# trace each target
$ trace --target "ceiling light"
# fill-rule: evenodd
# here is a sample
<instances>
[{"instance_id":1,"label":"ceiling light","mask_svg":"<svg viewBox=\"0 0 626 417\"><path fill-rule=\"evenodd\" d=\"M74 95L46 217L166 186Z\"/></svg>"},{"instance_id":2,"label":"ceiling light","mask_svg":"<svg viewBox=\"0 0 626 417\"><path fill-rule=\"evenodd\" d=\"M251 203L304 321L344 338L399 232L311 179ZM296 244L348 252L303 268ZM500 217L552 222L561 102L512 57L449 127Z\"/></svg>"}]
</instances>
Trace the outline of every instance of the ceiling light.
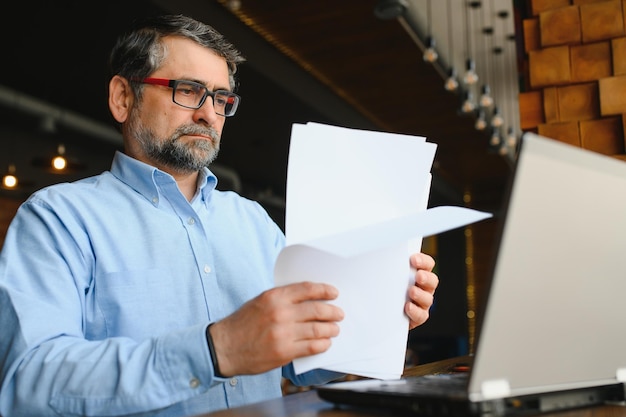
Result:
<instances>
[{"instance_id":1,"label":"ceiling light","mask_svg":"<svg viewBox=\"0 0 626 417\"><path fill-rule=\"evenodd\" d=\"M438 58L438 54L436 50L435 49L435 42L434 38L428 36L426 44L427 47L424 51L423 56L423 60L426 62L431 63L435 62Z\"/></svg>"},{"instance_id":2,"label":"ceiling light","mask_svg":"<svg viewBox=\"0 0 626 417\"><path fill-rule=\"evenodd\" d=\"M18 184L18 180L15 174L16 169L14 164L9 164L7 172L3 177L2 180L2 184L3 188L11 189L16 188Z\"/></svg>"},{"instance_id":3,"label":"ceiling light","mask_svg":"<svg viewBox=\"0 0 626 417\"><path fill-rule=\"evenodd\" d=\"M65 147L63 144L59 144L57 150L57 155L52 159L51 164L52 168L58 171L60 171L64 170L67 166L67 161L64 155L65 155Z\"/></svg>"},{"instance_id":4,"label":"ceiling light","mask_svg":"<svg viewBox=\"0 0 626 417\"><path fill-rule=\"evenodd\" d=\"M478 117L475 122L475 129L481 131L485 130L487 126L487 122L485 118L485 113L483 109L480 109L478 113Z\"/></svg>"},{"instance_id":5,"label":"ceiling light","mask_svg":"<svg viewBox=\"0 0 626 417\"><path fill-rule=\"evenodd\" d=\"M500 129L494 128L491 135L489 142L490 146L494 148L498 147L500 146L502 142L500 134Z\"/></svg>"},{"instance_id":6,"label":"ceiling light","mask_svg":"<svg viewBox=\"0 0 626 417\"><path fill-rule=\"evenodd\" d=\"M490 88L488 84L484 84L482 87L481 91L481 95L479 101L480 106L483 108L490 108L493 104L493 99L491 95L490 94Z\"/></svg>"},{"instance_id":7,"label":"ceiling light","mask_svg":"<svg viewBox=\"0 0 626 417\"><path fill-rule=\"evenodd\" d=\"M514 129L510 126L507 132L506 142L506 146L510 148L511 149L515 149L517 145L517 137L514 132Z\"/></svg>"},{"instance_id":8,"label":"ceiling light","mask_svg":"<svg viewBox=\"0 0 626 417\"><path fill-rule=\"evenodd\" d=\"M475 64L473 59L467 59L466 64L466 71L464 77L464 83L467 85L473 85L477 83L479 78L475 70Z\"/></svg>"},{"instance_id":9,"label":"ceiling light","mask_svg":"<svg viewBox=\"0 0 626 417\"><path fill-rule=\"evenodd\" d=\"M468 91L468 92L465 93L465 98L463 102L461 107L461 111L466 114L471 112L475 110L475 105L473 101L473 97L472 93Z\"/></svg>"},{"instance_id":10,"label":"ceiling light","mask_svg":"<svg viewBox=\"0 0 626 417\"><path fill-rule=\"evenodd\" d=\"M37 157L32 159L32 165L43 169L51 173L58 174L67 174L83 170L86 168L85 164L76 159L70 158L66 155L66 149L63 144L59 144L56 153L51 157Z\"/></svg>"},{"instance_id":11,"label":"ceiling light","mask_svg":"<svg viewBox=\"0 0 626 417\"><path fill-rule=\"evenodd\" d=\"M496 128L498 128L503 125L504 121L503 117L498 107L495 107L494 110L491 121L491 125Z\"/></svg>"},{"instance_id":12,"label":"ceiling light","mask_svg":"<svg viewBox=\"0 0 626 417\"><path fill-rule=\"evenodd\" d=\"M459 85L459 84L456 77L456 71L454 68L450 68L448 72L448 77L445 82L444 84L444 88L448 91L453 92L457 90Z\"/></svg>"}]
</instances>

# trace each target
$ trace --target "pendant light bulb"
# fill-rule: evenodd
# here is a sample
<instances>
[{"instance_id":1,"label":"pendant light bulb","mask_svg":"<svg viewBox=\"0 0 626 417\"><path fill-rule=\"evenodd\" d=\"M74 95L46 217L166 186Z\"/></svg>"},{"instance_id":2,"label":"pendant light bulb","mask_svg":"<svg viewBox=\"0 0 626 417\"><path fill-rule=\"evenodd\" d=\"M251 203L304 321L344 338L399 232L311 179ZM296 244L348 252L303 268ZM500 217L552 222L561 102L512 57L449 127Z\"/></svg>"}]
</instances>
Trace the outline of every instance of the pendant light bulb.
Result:
<instances>
[{"instance_id":1,"label":"pendant light bulb","mask_svg":"<svg viewBox=\"0 0 626 417\"><path fill-rule=\"evenodd\" d=\"M55 156L52 160L52 166L55 170L60 171L64 170L65 169L67 165L67 161L64 155L65 155L65 148L63 144L59 144L57 150L57 156Z\"/></svg>"},{"instance_id":2,"label":"pendant light bulb","mask_svg":"<svg viewBox=\"0 0 626 417\"><path fill-rule=\"evenodd\" d=\"M487 126L487 122L485 118L485 114L484 110L481 109L478 114L478 117L475 122L475 129L481 131L485 130Z\"/></svg>"},{"instance_id":3,"label":"pendant light bulb","mask_svg":"<svg viewBox=\"0 0 626 417\"><path fill-rule=\"evenodd\" d=\"M517 138L512 127L511 126L508 130L506 140L506 146L510 148L510 149L514 149L517 145Z\"/></svg>"},{"instance_id":4,"label":"pendant light bulb","mask_svg":"<svg viewBox=\"0 0 626 417\"><path fill-rule=\"evenodd\" d=\"M13 188L17 187L18 183L18 180L15 174L16 170L15 165L13 164L9 164L7 172L3 177L2 182L3 187L6 188Z\"/></svg>"},{"instance_id":5,"label":"pendant light bulb","mask_svg":"<svg viewBox=\"0 0 626 417\"><path fill-rule=\"evenodd\" d=\"M470 113L475 110L475 105L473 101L473 97L471 92L467 92L465 95L465 99L463 102L461 107L461 111L466 114Z\"/></svg>"},{"instance_id":6,"label":"pendant light bulb","mask_svg":"<svg viewBox=\"0 0 626 417\"><path fill-rule=\"evenodd\" d=\"M469 58L466 62L466 71L464 77L464 83L467 85L473 85L477 83L479 79L478 75L475 71L475 64L473 60Z\"/></svg>"},{"instance_id":7,"label":"pendant light bulb","mask_svg":"<svg viewBox=\"0 0 626 417\"><path fill-rule=\"evenodd\" d=\"M491 125L496 128L498 128L502 126L504 122L504 120L498 108L496 107L495 106L493 115L491 121Z\"/></svg>"},{"instance_id":8,"label":"pendant light bulb","mask_svg":"<svg viewBox=\"0 0 626 417\"><path fill-rule=\"evenodd\" d=\"M493 99L491 95L490 94L490 89L489 85L486 84L482 86L480 99L479 100L480 106L483 108L490 108L493 104Z\"/></svg>"},{"instance_id":9,"label":"pendant light bulb","mask_svg":"<svg viewBox=\"0 0 626 417\"><path fill-rule=\"evenodd\" d=\"M435 48L435 41L433 37L428 37L426 43L426 49L424 50L423 57L424 62L433 63L438 59L438 54Z\"/></svg>"},{"instance_id":10,"label":"pendant light bulb","mask_svg":"<svg viewBox=\"0 0 626 417\"><path fill-rule=\"evenodd\" d=\"M452 92L456 91L458 89L459 85L456 75L456 70L453 68L451 68L448 73L448 77L445 82L444 85L445 90Z\"/></svg>"},{"instance_id":11,"label":"pendant light bulb","mask_svg":"<svg viewBox=\"0 0 626 417\"><path fill-rule=\"evenodd\" d=\"M496 147L500 146L501 142L502 142L501 139L499 129L493 129L493 131L489 142L491 146L495 148Z\"/></svg>"}]
</instances>

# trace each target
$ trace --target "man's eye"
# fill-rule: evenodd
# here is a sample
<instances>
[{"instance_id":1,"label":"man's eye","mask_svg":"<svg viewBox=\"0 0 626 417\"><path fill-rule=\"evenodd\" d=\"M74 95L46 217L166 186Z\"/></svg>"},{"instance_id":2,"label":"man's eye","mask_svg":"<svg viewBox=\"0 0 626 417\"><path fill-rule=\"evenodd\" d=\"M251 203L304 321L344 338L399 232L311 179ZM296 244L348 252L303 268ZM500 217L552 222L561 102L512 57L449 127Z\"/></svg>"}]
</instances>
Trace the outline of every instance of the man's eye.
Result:
<instances>
[{"instance_id":1,"label":"man's eye","mask_svg":"<svg viewBox=\"0 0 626 417\"><path fill-rule=\"evenodd\" d=\"M191 87L179 87L178 90L179 93L185 95L193 95L197 94L197 89L195 89Z\"/></svg>"}]
</instances>

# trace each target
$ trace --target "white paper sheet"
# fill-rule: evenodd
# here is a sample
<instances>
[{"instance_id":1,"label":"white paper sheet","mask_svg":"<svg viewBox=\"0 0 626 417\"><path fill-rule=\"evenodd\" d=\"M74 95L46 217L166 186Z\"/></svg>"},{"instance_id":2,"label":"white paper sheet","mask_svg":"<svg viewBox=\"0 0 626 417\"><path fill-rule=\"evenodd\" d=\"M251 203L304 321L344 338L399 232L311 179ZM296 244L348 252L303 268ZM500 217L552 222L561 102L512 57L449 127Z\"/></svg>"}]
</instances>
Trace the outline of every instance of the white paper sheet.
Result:
<instances>
[{"instance_id":1,"label":"white paper sheet","mask_svg":"<svg viewBox=\"0 0 626 417\"><path fill-rule=\"evenodd\" d=\"M340 324L340 332L327 352L293 361L296 373L320 368L380 379L399 378L403 370L408 332L408 319L403 311L409 285L413 285L413 272L409 268L408 254L419 250L422 238L487 218L490 214L459 207L437 207L426 210L430 186L430 171L437 145L426 142L424 138L343 128L311 123L293 126L288 167L286 229L287 245L277 259L275 270L276 285L305 281L324 282L337 286L340 295L333 303L344 309L345 317Z\"/></svg>"}]
</instances>

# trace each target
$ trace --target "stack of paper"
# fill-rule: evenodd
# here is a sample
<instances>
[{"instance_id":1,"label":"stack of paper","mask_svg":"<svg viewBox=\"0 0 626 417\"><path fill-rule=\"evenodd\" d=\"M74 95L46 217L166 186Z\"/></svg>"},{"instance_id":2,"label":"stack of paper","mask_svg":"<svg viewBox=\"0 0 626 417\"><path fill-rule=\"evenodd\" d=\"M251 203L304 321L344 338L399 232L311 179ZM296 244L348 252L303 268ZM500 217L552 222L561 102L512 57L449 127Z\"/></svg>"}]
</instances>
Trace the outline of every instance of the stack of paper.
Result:
<instances>
[{"instance_id":1,"label":"stack of paper","mask_svg":"<svg viewBox=\"0 0 626 417\"><path fill-rule=\"evenodd\" d=\"M414 273L409 266L409 254L420 250L422 237L442 232L487 218L490 214L459 207L441 207L426 209L430 189L431 169L437 146L420 137L344 128L309 123L293 125L290 148L287 183L286 233L287 245L276 260L275 277L277 286L300 281L326 282L337 287L340 295L333 303L344 309L345 318L340 324L340 335L334 339L331 348L324 353L295 360L294 364L297 374L318 368L381 379L398 378L403 372L408 332L408 319L404 313L408 287L413 284Z\"/></svg>"}]
</instances>

